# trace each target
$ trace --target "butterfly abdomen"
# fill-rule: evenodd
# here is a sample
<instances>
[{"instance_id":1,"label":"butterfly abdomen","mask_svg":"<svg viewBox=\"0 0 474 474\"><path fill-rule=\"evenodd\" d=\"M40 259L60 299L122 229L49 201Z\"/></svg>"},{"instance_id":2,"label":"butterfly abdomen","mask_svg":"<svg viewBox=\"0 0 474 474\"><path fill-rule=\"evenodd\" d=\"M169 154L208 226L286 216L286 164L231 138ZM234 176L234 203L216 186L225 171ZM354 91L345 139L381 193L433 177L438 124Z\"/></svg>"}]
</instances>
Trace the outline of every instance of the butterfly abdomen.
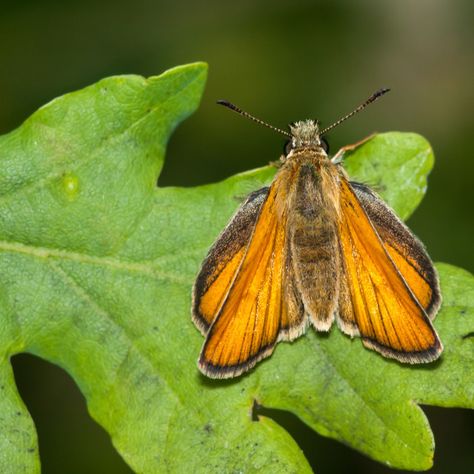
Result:
<instances>
[{"instance_id":1,"label":"butterfly abdomen","mask_svg":"<svg viewBox=\"0 0 474 474\"><path fill-rule=\"evenodd\" d=\"M291 210L288 241L291 248L293 270L296 276L297 286L304 304L305 309L316 329L327 331L332 326L338 293L339 255L337 236L337 211L334 204L328 196L323 193L323 182L328 178L318 165L319 161L310 156L308 161L302 163L297 170L297 175L290 199Z\"/></svg>"}]
</instances>

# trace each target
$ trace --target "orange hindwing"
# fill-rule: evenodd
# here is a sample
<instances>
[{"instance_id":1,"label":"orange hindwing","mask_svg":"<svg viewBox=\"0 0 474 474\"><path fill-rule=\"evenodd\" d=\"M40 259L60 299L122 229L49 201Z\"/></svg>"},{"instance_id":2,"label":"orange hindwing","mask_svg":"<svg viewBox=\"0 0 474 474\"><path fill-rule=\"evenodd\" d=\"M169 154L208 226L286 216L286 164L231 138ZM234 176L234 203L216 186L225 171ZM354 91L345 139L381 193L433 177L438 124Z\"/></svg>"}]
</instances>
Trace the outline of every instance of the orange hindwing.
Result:
<instances>
[{"instance_id":1,"label":"orange hindwing","mask_svg":"<svg viewBox=\"0 0 474 474\"><path fill-rule=\"evenodd\" d=\"M408 228L380 198L368 187L358 183L350 182L351 186L376 230L386 249L404 279L430 318L434 318L441 302L441 298L437 273L423 245L411 232Z\"/></svg>"},{"instance_id":2,"label":"orange hindwing","mask_svg":"<svg viewBox=\"0 0 474 474\"><path fill-rule=\"evenodd\" d=\"M213 245L202 265L193 290L193 319L196 325L205 336L224 302L243 261L262 206L268 196L268 188L266 187L250 194Z\"/></svg>"}]
</instances>

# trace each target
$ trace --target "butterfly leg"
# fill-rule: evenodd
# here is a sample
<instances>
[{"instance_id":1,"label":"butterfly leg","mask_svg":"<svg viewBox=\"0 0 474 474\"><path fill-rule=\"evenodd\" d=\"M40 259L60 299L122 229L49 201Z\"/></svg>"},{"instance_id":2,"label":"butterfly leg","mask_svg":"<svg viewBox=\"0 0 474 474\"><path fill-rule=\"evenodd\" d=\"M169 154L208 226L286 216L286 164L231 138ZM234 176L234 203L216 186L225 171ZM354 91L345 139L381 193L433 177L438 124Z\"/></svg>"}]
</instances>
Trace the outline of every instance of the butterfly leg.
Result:
<instances>
[{"instance_id":1,"label":"butterfly leg","mask_svg":"<svg viewBox=\"0 0 474 474\"><path fill-rule=\"evenodd\" d=\"M281 167L286 161L287 159L285 155L281 155L279 159L275 161L271 161L269 162L269 166L272 166L277 168L277 169Z\"/></svg>"},{"instance_id":2,"label":"butterfly leg","mask_svg":"<svg viewBox=\"0 0 474 474\"><path fill-rule=\"evenodd\" d=\"M332 162L337 164L338 163L342 162L345 153L348 152L352 151L369 141L377 134L374 133L357 142L353 144L347 145L339 149L339 151L335 154L331 160Z\"/></svg>"}]
</instances>

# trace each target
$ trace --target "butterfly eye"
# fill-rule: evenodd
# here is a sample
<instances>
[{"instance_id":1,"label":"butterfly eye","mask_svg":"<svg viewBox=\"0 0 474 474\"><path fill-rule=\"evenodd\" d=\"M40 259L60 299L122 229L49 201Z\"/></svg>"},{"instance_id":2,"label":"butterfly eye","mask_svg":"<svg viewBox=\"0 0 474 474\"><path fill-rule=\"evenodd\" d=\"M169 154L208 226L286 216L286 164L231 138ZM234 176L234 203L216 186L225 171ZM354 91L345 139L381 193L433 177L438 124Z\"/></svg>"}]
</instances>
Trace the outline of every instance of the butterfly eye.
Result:
<instances>
[{"instance_id":1,"label":"butterfly eye","mask_svg":"<svg viewBox=\"0 0 474 474\"><path fill-rule=\"evenodd\" d=\"M329 145L326 139L322 138L320 138L321 149L322 148L327 154L329 151Z\"/></svg>"},{"instance_id":2,"label":"butterfly eye","mask_svg":"<svg viewBox=\"0 0 474 474\"><path fill-rule=\"evenodd\" d=\"M284 155L287 156L289 154L293 147L292 146L292 140L288 140L284 145L283 152L284 150Z\"/></svg>"}]
</instances>

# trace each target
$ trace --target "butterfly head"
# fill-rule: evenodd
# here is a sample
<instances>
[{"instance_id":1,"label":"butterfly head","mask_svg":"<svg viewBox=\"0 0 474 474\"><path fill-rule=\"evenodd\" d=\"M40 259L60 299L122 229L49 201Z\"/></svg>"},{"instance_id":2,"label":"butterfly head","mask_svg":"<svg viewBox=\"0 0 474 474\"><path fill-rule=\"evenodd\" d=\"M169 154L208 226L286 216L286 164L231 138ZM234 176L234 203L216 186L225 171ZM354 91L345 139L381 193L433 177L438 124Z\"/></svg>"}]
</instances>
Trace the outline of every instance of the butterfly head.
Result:
<instances>
[{"instance_id":1,"label":"butterfly head","mask_svg":"<svg viewBox=\"0 0 474 474\"><path fill-rule=\"evenodd\" d=\"M319 121L308 119L309 120L299 121L289 125L291 138L286 144L285 149L285 155L288 156L291 152L299 149L310 148L314 149L321 154L326 155L328 151L328 145L325 139L321 137L319 126Z\"/></svg>"},{"instance_id":2,"label":"butterfly head","mask_svg":"<svg viewBox=\"0 0 474 474\"><path fill-rule=\"evenodd\" d=\"M321 147L321 142L318 122L313 120L308 119L310 120L298 121L290 125L291 139L291 148L294 149L308 147Z\"/></svg>"}]
</instances>

